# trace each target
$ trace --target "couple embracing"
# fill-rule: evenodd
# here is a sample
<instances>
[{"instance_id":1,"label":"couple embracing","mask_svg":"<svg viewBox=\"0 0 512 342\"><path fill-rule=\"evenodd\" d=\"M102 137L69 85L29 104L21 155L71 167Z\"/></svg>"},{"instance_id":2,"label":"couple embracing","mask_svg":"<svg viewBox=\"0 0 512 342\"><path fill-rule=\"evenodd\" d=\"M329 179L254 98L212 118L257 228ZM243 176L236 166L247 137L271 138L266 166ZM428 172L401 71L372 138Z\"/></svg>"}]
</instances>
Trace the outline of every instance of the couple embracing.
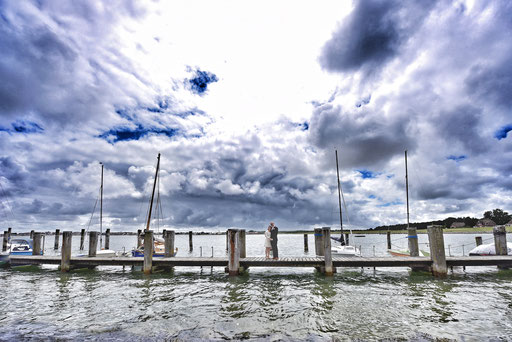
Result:
<instances>
[{"instance_id":1,"label":"couple embracing","mask_svg":"<svg viewBox=\"0 0 512 342\"><path fill-rule=\"evenodd\" d=\"M266 258L270 258L270 252L271 248L272 250L273 259L276 260L278 259L278 249L277 244L278 240L277 237L278 231L278 227L273 224L275 223L271 222L270 223L265 233L265 256Z\"/></svg>"}]
</instances>

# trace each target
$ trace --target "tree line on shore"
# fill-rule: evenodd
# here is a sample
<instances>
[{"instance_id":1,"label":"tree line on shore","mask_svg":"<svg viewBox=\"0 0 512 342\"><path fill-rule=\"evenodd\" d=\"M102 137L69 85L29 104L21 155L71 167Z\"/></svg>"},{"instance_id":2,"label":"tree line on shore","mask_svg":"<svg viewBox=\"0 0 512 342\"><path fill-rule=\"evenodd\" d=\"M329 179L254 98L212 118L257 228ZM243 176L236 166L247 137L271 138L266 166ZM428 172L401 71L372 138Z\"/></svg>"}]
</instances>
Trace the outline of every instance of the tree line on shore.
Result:
<instances>
[{"instance_id":1,"label":"tree line on shore","mask_svg":"<svg viewBox=\"0 0 512 342\"><path fill-rule=\"evenodd\" d=\"M410 223L410 226L419 229L426 229L430 225L440 225L446 228L450 228L454 222L463 222L465 227L473 227L477 224L480 219L467 216L469 217L449 217L443 220L430 221L424 222L418 222ZM483 215L483 219L489 219L498 225L504 225L508 223L512 220L512 215L505 211L498 208L491 211L486 211ZM394 225L388 225L378 226L369 230L403 230L407 228L407 224L396 224Z\"/></svg>"}]
</instances>

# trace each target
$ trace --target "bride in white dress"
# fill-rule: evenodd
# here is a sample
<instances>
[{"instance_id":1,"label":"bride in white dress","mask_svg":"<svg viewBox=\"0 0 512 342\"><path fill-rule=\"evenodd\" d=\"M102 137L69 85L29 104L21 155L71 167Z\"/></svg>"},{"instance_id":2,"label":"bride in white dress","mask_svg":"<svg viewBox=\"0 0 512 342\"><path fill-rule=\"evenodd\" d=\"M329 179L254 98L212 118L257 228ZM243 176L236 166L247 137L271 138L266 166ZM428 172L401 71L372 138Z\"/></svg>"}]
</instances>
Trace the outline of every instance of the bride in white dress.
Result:
<instances>
[{"instance_id":1,"label":"bride in white dress","mask_svg":"<svg viewBox=\"0 0 512 342\"><path fill-rule=\"evenodd\" d=\"M265 232L265 256L266 258L270 258L271 242L271 231L270 233L271 227L269 226Z\"/></svg>"}]
</instances>

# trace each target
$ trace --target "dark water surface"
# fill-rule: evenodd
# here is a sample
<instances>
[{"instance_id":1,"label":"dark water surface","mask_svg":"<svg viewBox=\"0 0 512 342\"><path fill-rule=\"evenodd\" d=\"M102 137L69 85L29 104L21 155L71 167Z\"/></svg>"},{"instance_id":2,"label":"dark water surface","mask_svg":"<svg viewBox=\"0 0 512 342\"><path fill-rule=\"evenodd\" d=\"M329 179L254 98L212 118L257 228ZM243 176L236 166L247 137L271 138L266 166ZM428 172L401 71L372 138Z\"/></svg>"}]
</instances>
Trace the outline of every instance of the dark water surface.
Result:
<instances>
[{"instance_id":1,"label":"dark water surface","mask_svg":"<svg viewBox=\"0 0 512 342\"><path fill-rule=\"evenodd\" d=\"M512 339L512 270L498 270L494 267L457 269L444 280L435 279L429 273L411 272L407 268L339 269L333 278L327 278L308 268L252 268L246 275L229 278L222 268L176 268L170 273L159 273L145 276L139 271L117 267L100 267L95 270L78 270L63 275L54 267L27 267L0 270L0 340L101 340L106 341L219 340L230 339L307 341L341 340L393 340L432 341L436 340L485 341L508 340ZM213 247L215 256L225 253L225 236L199 236L194 238L195 248L191 255L199 255L202 246L204 256ZM283 235L279 241L282 256L304 255L301 235ZM368 236L359 240L365 255L385 255L385 236ZM263 236L248 236L248 256L263 255ZM115 249L130 248L135 237L112 237L112 244ZM474 241L474 235L444 238L454 246L452 253L457 253L455 246ZM188 237L178 235L176 242L183 256L188 255Z\"/></svg>"}]
</instances>

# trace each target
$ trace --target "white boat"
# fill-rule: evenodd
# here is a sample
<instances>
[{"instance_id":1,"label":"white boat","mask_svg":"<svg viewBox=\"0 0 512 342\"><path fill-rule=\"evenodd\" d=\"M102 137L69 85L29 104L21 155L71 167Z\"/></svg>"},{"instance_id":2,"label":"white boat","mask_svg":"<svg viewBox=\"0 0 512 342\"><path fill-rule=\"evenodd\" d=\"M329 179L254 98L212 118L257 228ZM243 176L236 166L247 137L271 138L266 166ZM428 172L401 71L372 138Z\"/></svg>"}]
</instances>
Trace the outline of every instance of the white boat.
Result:
<instances>
[{"instance_id":1,"label":"white boat","mask_svg":"<svg viewBox=\"0 0 512 342\"><path fill-rule=\"evenodd\" d=\"M483 244L479 246L476 247L469 252L469 256L491 256L496 255L495 246L494 242L490 244ZM512 242L507 242L508 255L512 255Z\"/></svg>"},{"instance_id":2,"label":"white boat","mask_svg":"<svg viewBox=\"0 0 512 342\"><path fill-rule=\"evenodd\" d=\"M335 245L337 246L332 246L331 249L332 254L334 254L338 256L361 256L361 252L360 251L357 247L348 245L343 246L341 245Z\"/></svg>"}]
</instances>

